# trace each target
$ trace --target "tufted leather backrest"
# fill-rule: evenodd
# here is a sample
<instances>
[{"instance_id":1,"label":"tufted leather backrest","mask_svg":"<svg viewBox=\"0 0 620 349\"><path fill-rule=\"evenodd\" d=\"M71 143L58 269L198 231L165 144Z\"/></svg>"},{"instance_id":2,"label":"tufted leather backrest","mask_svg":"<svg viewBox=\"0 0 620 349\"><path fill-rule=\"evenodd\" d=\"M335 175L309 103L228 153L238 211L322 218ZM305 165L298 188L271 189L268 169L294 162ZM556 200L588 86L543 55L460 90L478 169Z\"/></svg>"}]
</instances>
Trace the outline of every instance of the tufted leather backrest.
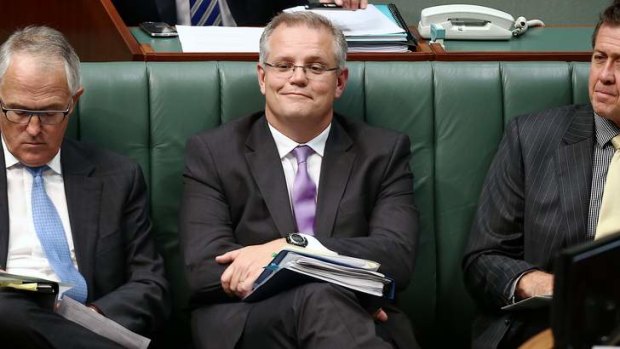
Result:
<instances>
[{"instance_id":1,"label":"tufted leather backrest","mask_svg":"<svg viewBox=\"0 0 620 349\"><path fill-rule=\"evenodd\" d=\"M344 94L336 103L336 110L344 115L362 119L373 125L398 130L410 135L413 156L411 166L415 177L414 188L421 217L420 242L413 282L400 296L399 302L412 319L420 341L426 347L466 347L474 308L463 286L460 262L483 181L507 121L516 115L560 105L587 102L588 63L538 62L350 62L349 84ZM154 234L157 244L165 259L167 273L173 289L175 311L170 326L169 343L188 342L187 301L188 297L178 239L177 222L182 183L183 157L185 142L189 135L263 108L264 100L258 88L255 62L127 62L123 63L82 63L85 92L70 123L68 136L88 141L135 158L142 166L149 185Z\"/></svg>"}]
</instances>

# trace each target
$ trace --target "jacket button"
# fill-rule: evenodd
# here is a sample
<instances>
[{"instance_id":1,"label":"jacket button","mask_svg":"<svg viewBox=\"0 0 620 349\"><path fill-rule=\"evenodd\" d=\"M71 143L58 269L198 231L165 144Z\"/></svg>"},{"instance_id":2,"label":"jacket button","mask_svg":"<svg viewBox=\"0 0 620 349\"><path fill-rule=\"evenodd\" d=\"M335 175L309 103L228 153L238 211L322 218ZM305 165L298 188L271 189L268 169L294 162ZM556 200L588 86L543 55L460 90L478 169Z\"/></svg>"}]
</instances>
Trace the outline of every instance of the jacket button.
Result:
<instances>
[{"instance_id":1,"label":"jacket button","mask_svg":"<svg viewBox=\"0 0 620 349\"><path fill-rule=\"evenodd\" d=\"M511 321L509 319L505 319L504 322L506 326L510 325Z\"/></svg>"}]
</instances>

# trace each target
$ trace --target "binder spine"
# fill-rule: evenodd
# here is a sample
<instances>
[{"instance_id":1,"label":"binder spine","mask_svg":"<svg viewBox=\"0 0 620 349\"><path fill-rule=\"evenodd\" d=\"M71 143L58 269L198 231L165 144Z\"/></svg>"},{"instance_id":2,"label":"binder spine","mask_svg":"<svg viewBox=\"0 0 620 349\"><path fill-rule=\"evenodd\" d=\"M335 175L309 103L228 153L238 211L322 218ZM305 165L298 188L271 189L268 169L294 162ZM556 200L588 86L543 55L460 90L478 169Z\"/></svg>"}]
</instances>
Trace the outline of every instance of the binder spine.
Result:
<instances>
[{"instance_id":1,"label":"binder spine","mask_svg":"<svg viewBox=\"0 0 620 349\"><path fill-rule=\"evenodd\" d=\"M388 8L392 15L397 21L398 23L401 27L407 34L407 38L410 43L411 43L411 47L412 51L415 51L418 43L417 44L417 39L413 36L407 25L395 4L391 3L389 5L388 3Z\"/></svg>"}]
</instances>

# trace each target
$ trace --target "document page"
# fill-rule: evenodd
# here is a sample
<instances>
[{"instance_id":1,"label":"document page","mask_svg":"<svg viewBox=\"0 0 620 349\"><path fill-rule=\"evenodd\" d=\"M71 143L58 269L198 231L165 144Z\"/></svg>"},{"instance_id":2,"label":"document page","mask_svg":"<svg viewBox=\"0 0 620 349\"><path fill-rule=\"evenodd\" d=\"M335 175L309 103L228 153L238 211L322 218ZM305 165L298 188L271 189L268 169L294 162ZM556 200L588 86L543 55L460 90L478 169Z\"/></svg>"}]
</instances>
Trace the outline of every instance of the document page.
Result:
<instances>
[{"instance_id":1,"label":"document page","mask_svg":"<svg viewBox=\"0 0 620 349\"><path fill-rule=\"evenodd\" d=\"M540 295L538 296L530 297L519 301L513 304L506 305L500 309L504 310L517 310L532 309L536 309L551 305L552 295Z\"/></svg>"},{"instance_id":2,"label":"document page","mask_svg":"<svg viewBox=\"0 0 620 349\"><path fill-rule=\"evenodd\" d=\"M96 312L82 304L68 297L64 297L59 303L56 312L60 315L86 328L127 348L134 349L147 349L151 339L144 337L129 330L117 323Z\"/></svg>"},{"instance_id":3,"label":"document page","mask_svg":"<svg viewBox=\"0 0 620 349\"><path fill-rule=\"evenodd\" d=\"M306 10L304 6L299 6L283 10L286 12L310 11L325 16L347 36L366 36L381 35L393 33L404 33L403 29L389 19L379 10L374 5L370 4L363 10L332 10L316 9Z\"/></svg>"},{"instance_id":4,"label":"document page","mask_svg":"<svg viewBox=\"0 0 620 349\"><path fill-rule=\"evenodd\" d=\"M176 25L177 30L181 44L183 53L199 52L222 53L259 53L259 40L264 28L254 27L231 27L209 26L186 26Z\"/></svg>"}]
</instances>

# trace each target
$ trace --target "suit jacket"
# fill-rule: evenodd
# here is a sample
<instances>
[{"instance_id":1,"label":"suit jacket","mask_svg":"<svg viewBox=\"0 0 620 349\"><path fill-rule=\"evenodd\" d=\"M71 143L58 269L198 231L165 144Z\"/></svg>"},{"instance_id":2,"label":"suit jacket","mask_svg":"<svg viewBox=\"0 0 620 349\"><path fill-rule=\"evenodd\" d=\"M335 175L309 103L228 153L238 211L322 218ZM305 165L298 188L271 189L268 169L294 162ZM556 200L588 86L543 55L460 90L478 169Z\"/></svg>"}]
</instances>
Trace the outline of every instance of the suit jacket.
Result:
<instances>
[{"instance_id":1,"label":"suit jacket","mask_svg":"<svg viewBox=\"0 0 620 349\"><path fill-rule=\"evenodd\" d=\"M232 15L236 22L237 26L265 26L271 19L273 17L284 9L295 6L308 4L308 0L227 0L228 5Z\"/></svg>"},{"instance_id":2,"label":"suit jacket","mask_svg":"<svg viewBox=\"0 0 620 349\"><path fill-rule=\"evenodd\" d=\"M162 324L169 310L168 287L164 274L162 259L157 253L150 235L151 225L148 215L148 203L145 183L139 166L127 158L88 146L66 138L62 144L61 161L67 203L77 263L88 287L88 303L92 303L108 317L132 331L149 334ZM0 267L6 267L9 236L9 225L6 172L4 155L0 155L0 218Z\"/></svg>"},{"instance_id":3,"label":"suit jacket","mask_svg":"<svg viewBox=\"0 0 620 349\"><path fill-rule=\"evenodd\" d=\"M260 244L280 238L296 230L280 158L263 113L258 113L195 136L188 141L184 177L185 186L181 212L181 233L186 267L194 307L208 310L210 322L199 324L201 332L217 334L209 344L216 348L233 348L242 332L248 309L247 304L224 295L220 282L220 276L226 267L215 262L214 257L228 251L249 245ZM409 169L409 140L405 135L370 127L364 124L336 116L333 121L322 162L316 213L315 236L326 247L344 254L378 261L382 264L381 271L393 277L401 289L407 285L412 274L418 227L417 210L413 202L412 174ZM385 305L388 311L399 312L392 305Z\"/></svg>"},{"instance_id":4,"label":"suit jacket","mask_svg":"<svg viewBox=\"0 0 620 349\"><path fill-rule=\"evenodd\" d=\"M594 140L594 115L591 106L567 106L517 118L509 123L485 182L463 263L466 285L483 313L474 327L474 347L496 347L511 326L528 326L537 314L527 312L509 313L499 311L500 306L508 304L511 286L514 279L526 270L535 269L552 272L552 258L560 249L586 240L588 213L592 173L592 156Z\"/></svg>"}]
</instances>

